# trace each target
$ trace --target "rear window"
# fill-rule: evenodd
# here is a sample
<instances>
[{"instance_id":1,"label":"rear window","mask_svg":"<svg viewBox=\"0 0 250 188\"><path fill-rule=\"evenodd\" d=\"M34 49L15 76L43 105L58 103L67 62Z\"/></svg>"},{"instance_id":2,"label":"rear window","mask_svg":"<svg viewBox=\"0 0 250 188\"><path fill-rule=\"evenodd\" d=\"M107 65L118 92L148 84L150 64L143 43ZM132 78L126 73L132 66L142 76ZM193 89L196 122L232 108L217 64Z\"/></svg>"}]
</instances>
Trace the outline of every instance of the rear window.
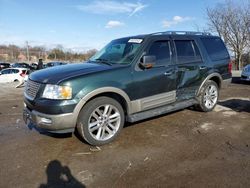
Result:
<instances>
[{"instance_id":1,"label":"rear window","mask_svg":"<svg viewBox=\"0 0 250 188\"><path fill-rule=\"evenodd\" d=\"M201 40L206 49L209 56L212 61L215 61L229 58L229 55L227 50L223 42L220 38L201 38Z\"/></svg>"},{"instance_id":2,"label":"rear window","mask_svg":"<svg viewBox=\"0 0 250 188\"><path fill-rule=\"evenodd\" d=\"M13 74L19 73L19 70L17 69L8 69L11 71L8 73Z\"/></svg>"}]
</instances>

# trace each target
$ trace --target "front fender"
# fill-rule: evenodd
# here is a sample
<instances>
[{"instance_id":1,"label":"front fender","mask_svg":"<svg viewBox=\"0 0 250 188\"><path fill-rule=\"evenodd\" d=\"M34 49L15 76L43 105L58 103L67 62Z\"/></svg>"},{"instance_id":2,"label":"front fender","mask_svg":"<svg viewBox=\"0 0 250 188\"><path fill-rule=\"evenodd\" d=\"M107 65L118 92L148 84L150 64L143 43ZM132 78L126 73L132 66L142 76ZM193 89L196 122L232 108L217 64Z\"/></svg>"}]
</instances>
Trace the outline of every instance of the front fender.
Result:
<instances>
[{"instance_id":1,"label":"front fender","mask_svg":"<svg viewBox=\"0 0 250 188\"><path fill-rule=\"evenodd\" d=\"M128 109L127 109L129 114L131 111L131 101L129 97L126 93L126 92L121 89L115 87L105 86L107 87L102 87L95 89L94 90L90 92L86 91L85 90L81 91L83 95L83 93L87 92L87 94L83 96L76 106L73 113L78 115L83 106L92 98L100 94L109 92L110 93L114 93L120 95L126 102Z\"/></svg>"}]
</instances>

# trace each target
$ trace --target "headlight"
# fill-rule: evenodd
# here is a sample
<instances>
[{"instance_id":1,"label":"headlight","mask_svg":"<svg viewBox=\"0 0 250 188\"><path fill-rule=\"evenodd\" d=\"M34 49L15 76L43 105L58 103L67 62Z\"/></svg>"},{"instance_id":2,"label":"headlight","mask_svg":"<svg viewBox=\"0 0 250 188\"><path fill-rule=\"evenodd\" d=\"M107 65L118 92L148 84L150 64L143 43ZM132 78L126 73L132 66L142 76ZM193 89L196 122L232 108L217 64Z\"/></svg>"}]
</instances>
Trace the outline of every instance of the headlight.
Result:
<instances>
[{"instance_id":1,"label":"headlight","mask_svg":"<svg viewBox=\"0 0 250 188\"><path fill-rule=\"evenodd\" d=\"M44 98L51 99L71 99L72 97L72 88L69 86L63 86L47 84L45 87L42 97Z\"/></svg>"}]
</instances>

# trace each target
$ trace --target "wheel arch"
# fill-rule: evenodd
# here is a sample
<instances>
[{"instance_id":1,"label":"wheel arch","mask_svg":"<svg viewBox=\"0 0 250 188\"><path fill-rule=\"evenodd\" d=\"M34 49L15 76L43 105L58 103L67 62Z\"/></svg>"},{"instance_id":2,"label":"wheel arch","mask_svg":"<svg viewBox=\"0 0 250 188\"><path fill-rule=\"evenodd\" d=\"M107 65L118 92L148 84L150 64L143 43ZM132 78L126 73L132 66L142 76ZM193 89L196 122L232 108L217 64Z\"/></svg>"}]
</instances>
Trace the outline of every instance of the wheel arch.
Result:
<instances>
[{"instance_id":1,"label":"wheel arch","mask_svg":"<svg viewBox=\"0 0 250 188\"><path fill-rule=\"evenodd\" d=\"M198 96L201 90L201 89L208 80L212 80L213 81L217 84L219 89L221 88L222 78L220 74L218 73L213 73L209 75L203 80L203 81L196 93L196 96Z\"/></svg>"},{"instance_id":2,"label":"wheel arch","mask_svg":"<svg viewBox=\"0 0 250 188\"><path fill-rule=\"evenodd\" d=\"M131 111L131 103L130 99L126 93L122 90L118 88L112 87L103 87L95 90L94 90L86 95L79 101L74 110L75 118L75 122L77 121L78 115L85 104L91 100L92 100L97 97L104 96L106 96L114 99L118 101L124 109L125 115L130 113Z\"/></svg>"}]
</instances>

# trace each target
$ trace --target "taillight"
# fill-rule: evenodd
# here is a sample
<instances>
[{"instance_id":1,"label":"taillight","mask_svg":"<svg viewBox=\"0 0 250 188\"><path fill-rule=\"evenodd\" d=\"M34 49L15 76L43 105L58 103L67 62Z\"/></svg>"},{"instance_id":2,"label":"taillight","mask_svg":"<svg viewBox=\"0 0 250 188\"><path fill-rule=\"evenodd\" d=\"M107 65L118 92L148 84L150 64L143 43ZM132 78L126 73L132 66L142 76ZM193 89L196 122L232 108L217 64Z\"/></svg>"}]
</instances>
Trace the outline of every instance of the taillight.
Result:
<instances>
[{"instance_id":1,"label":"taillight","mask_svg":"<svg viewBox=\"0 0 250 188\"><path fill-rule=\"evenodd\" d=\"M21 77L25 77L26 74L22 73L20 75Z\"/></svg>"},{"instance_id":2,"label":"taillight","mask_svg":"<svg viewBox=\"0 0 250 188\"><path fill-rule=\"evenodd\" d=\"M229 61L228 66L228 71L231 75L232 73L232 61Z\"/></svg>"}]
</instances>

